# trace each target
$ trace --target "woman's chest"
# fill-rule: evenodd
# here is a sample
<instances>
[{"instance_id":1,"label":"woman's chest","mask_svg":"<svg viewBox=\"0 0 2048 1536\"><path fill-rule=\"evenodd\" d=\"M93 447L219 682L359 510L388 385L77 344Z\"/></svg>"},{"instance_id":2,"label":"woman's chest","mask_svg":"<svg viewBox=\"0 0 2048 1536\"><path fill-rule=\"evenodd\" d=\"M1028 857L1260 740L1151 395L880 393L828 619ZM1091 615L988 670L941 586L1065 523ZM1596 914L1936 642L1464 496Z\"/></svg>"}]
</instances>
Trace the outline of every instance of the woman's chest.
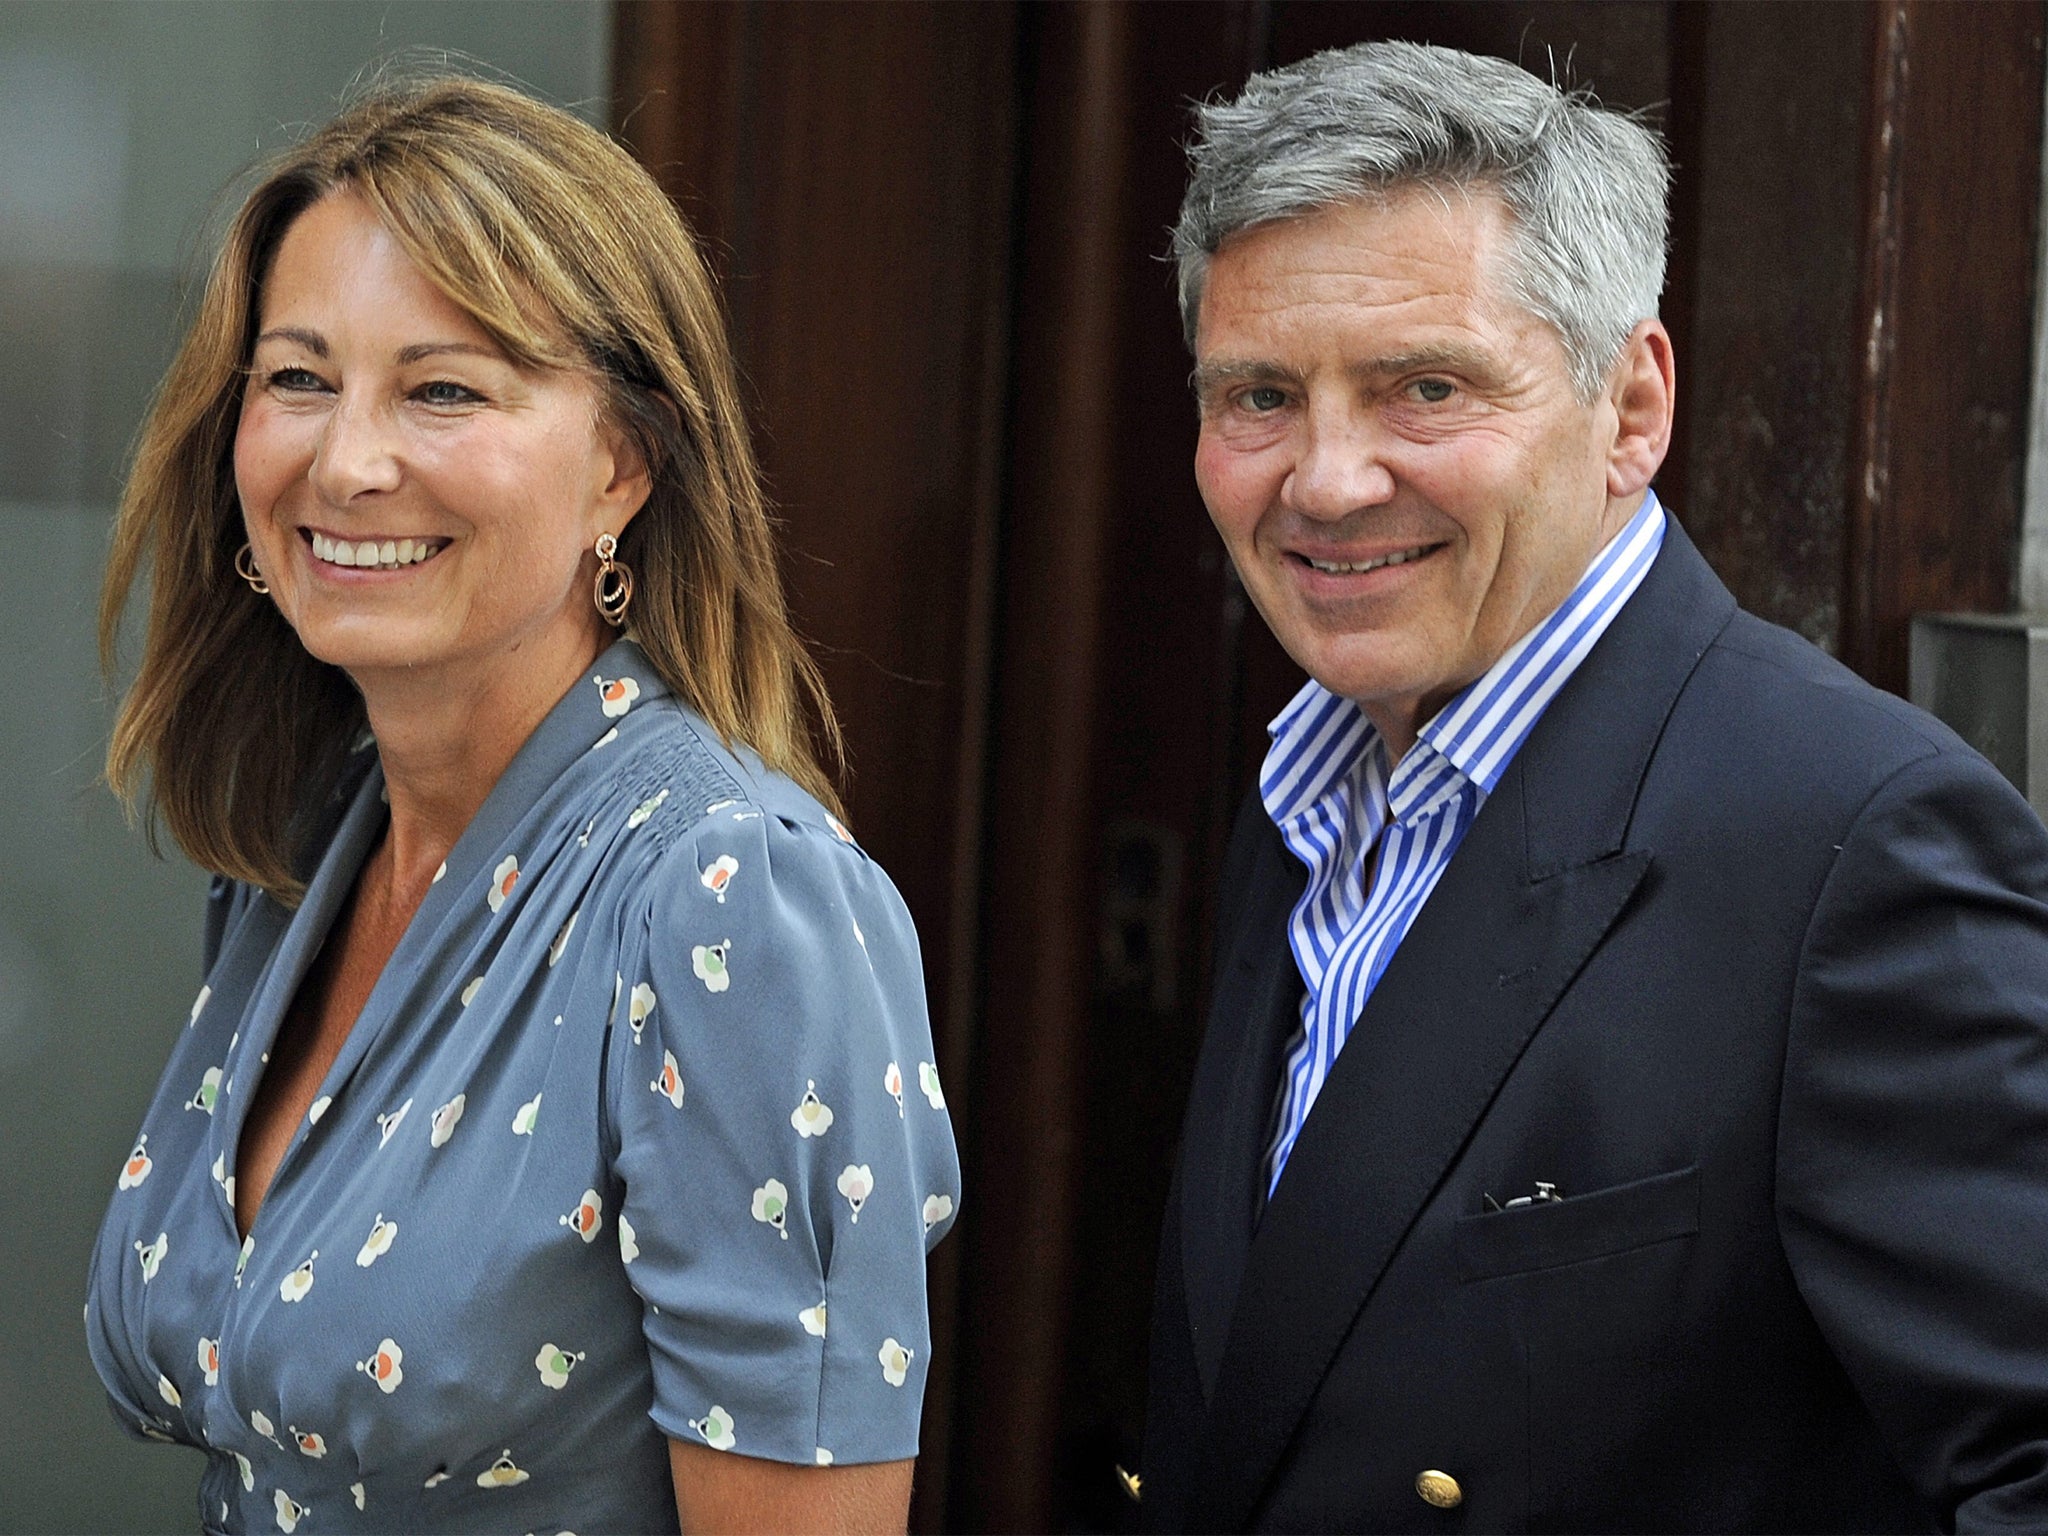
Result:
<instances>
[{"instance_id":1,"label":"woman's chest","mask_svg":"<svg viewBox=\"0 0 2048 1536\"><path fill-rule=\"evenodd\" d=\"M645 1415L651 1392L638 1302L625 1278L605 1125L604 1050L615 980L594 966L549 968L543 954L538 967L494 964L456 987L448 1009L422 999L414 1015L387 1020L373 1046L334 1070L295 1127L246 1242L234 1226L234 1174L248 1122L237 1100L268 1066L257 1040L218 1042L196 1027L180 1045L122 1177L95 1262L95 1354L109 1354L128 1390L115 1393L137 1426L215 1451L239 1476L226 1493L262 1503L279 1491L300 1505L384 1489L384 1517L457 1476L471 1487L500 1460L537 1477L592 1435L660 1444Z\"/></svg>"}]
</instances>

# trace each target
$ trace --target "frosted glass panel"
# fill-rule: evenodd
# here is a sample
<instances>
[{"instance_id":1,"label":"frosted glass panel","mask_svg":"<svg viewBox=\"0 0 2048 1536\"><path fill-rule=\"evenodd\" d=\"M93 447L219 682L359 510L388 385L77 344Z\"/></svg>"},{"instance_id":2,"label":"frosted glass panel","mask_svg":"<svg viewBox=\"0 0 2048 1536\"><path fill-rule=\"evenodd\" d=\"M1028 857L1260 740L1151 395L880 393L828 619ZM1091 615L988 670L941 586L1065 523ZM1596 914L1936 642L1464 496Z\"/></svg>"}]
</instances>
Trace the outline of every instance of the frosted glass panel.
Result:
<instances>
[{"instance_id":1,"label":"frosted glass panel","mask_svg":"<svg viewBox=\"0 0 2048 1536\"><path fill-rule=\"evenodd\" d=\"M0 1084L11 1112L0 1120L0 1286L9 1344L0 1354L0 1531L153 1531L194 1528L199 1458L191 1452L132 1444L115 1430L85 1356L80 1319L84 1268L98 1219L168 1046L198 986L201 875L175 858L154 860L96 781L110 714L92 651L93 604L123 457L175 339L184 283L197 269L241 166L331 113L346 86L379 57L424 46L467 56L599 121L607 110L609 5L491 0L274 0L147 0L143 3L0 2L0 662Z\"/></svg>"}]
</instances>

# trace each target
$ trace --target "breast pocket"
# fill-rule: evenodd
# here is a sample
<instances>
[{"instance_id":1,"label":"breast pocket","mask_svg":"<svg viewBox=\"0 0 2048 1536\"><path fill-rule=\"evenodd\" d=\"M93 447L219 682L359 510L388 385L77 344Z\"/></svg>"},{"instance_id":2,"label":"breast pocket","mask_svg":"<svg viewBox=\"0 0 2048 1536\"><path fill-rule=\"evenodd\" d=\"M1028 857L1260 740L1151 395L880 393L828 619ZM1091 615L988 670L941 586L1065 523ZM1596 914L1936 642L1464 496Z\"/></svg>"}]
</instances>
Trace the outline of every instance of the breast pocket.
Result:
<instances>
[{"instance_id":1,"label":"breast pocket","mask_svg":"<svg viewBox=\"0 0 2048 1536\"><path fill-rule=\"evenodd\" d=\"M1553 1268L1685 1237L1698 1231L1698 1166L1693 1166L1584 1194L1459 1219L1452 1235L1461 1281L1469 1282Z\"/></svg>"}]
</instances>

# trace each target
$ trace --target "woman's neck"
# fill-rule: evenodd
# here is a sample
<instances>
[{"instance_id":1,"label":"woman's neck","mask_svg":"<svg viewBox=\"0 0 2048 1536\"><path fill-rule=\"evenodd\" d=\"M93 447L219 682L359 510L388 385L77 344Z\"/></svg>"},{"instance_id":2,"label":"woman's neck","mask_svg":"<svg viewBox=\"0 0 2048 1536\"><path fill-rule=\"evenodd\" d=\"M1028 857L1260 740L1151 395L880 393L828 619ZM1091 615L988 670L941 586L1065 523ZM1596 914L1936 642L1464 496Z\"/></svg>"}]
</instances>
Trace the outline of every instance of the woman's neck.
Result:
<instances>
[{"instance_id":1,"label":"woman's neck","mask_svg":"<svg viewBox=\"0 0 2048 1536\"><path fill-rule=\"evenodd\" d=\"M391 816L387 835L366 875L388 882L389 895L422 894L527 738L602 652L602 641L594 636L590 645L547 663L515 656L462 679L402 672L357 678L382 765Z\"/></svg>"}]
</instances>

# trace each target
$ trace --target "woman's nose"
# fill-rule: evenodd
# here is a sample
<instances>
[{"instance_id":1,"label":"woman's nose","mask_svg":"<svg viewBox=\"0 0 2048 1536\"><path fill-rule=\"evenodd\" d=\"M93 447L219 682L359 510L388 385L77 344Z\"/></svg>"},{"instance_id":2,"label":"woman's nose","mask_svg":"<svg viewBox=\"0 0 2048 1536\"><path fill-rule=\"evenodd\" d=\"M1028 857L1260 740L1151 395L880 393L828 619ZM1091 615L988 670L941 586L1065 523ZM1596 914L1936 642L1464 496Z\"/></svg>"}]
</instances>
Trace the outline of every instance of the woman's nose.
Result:
<instances>
[{"instance_id":1,"label":"woman's nose","mask_svg":"<svg viewBox=\"0 0 2048 1536\"><path fill-rule=\"evenodd\" d=\"M395 489L402 477L394 434L395 424L377 403L343 393L325 422L316 445L310 480L324 499L337 506L345 505L362 495Z\"/></svg>"}]
</instances>

